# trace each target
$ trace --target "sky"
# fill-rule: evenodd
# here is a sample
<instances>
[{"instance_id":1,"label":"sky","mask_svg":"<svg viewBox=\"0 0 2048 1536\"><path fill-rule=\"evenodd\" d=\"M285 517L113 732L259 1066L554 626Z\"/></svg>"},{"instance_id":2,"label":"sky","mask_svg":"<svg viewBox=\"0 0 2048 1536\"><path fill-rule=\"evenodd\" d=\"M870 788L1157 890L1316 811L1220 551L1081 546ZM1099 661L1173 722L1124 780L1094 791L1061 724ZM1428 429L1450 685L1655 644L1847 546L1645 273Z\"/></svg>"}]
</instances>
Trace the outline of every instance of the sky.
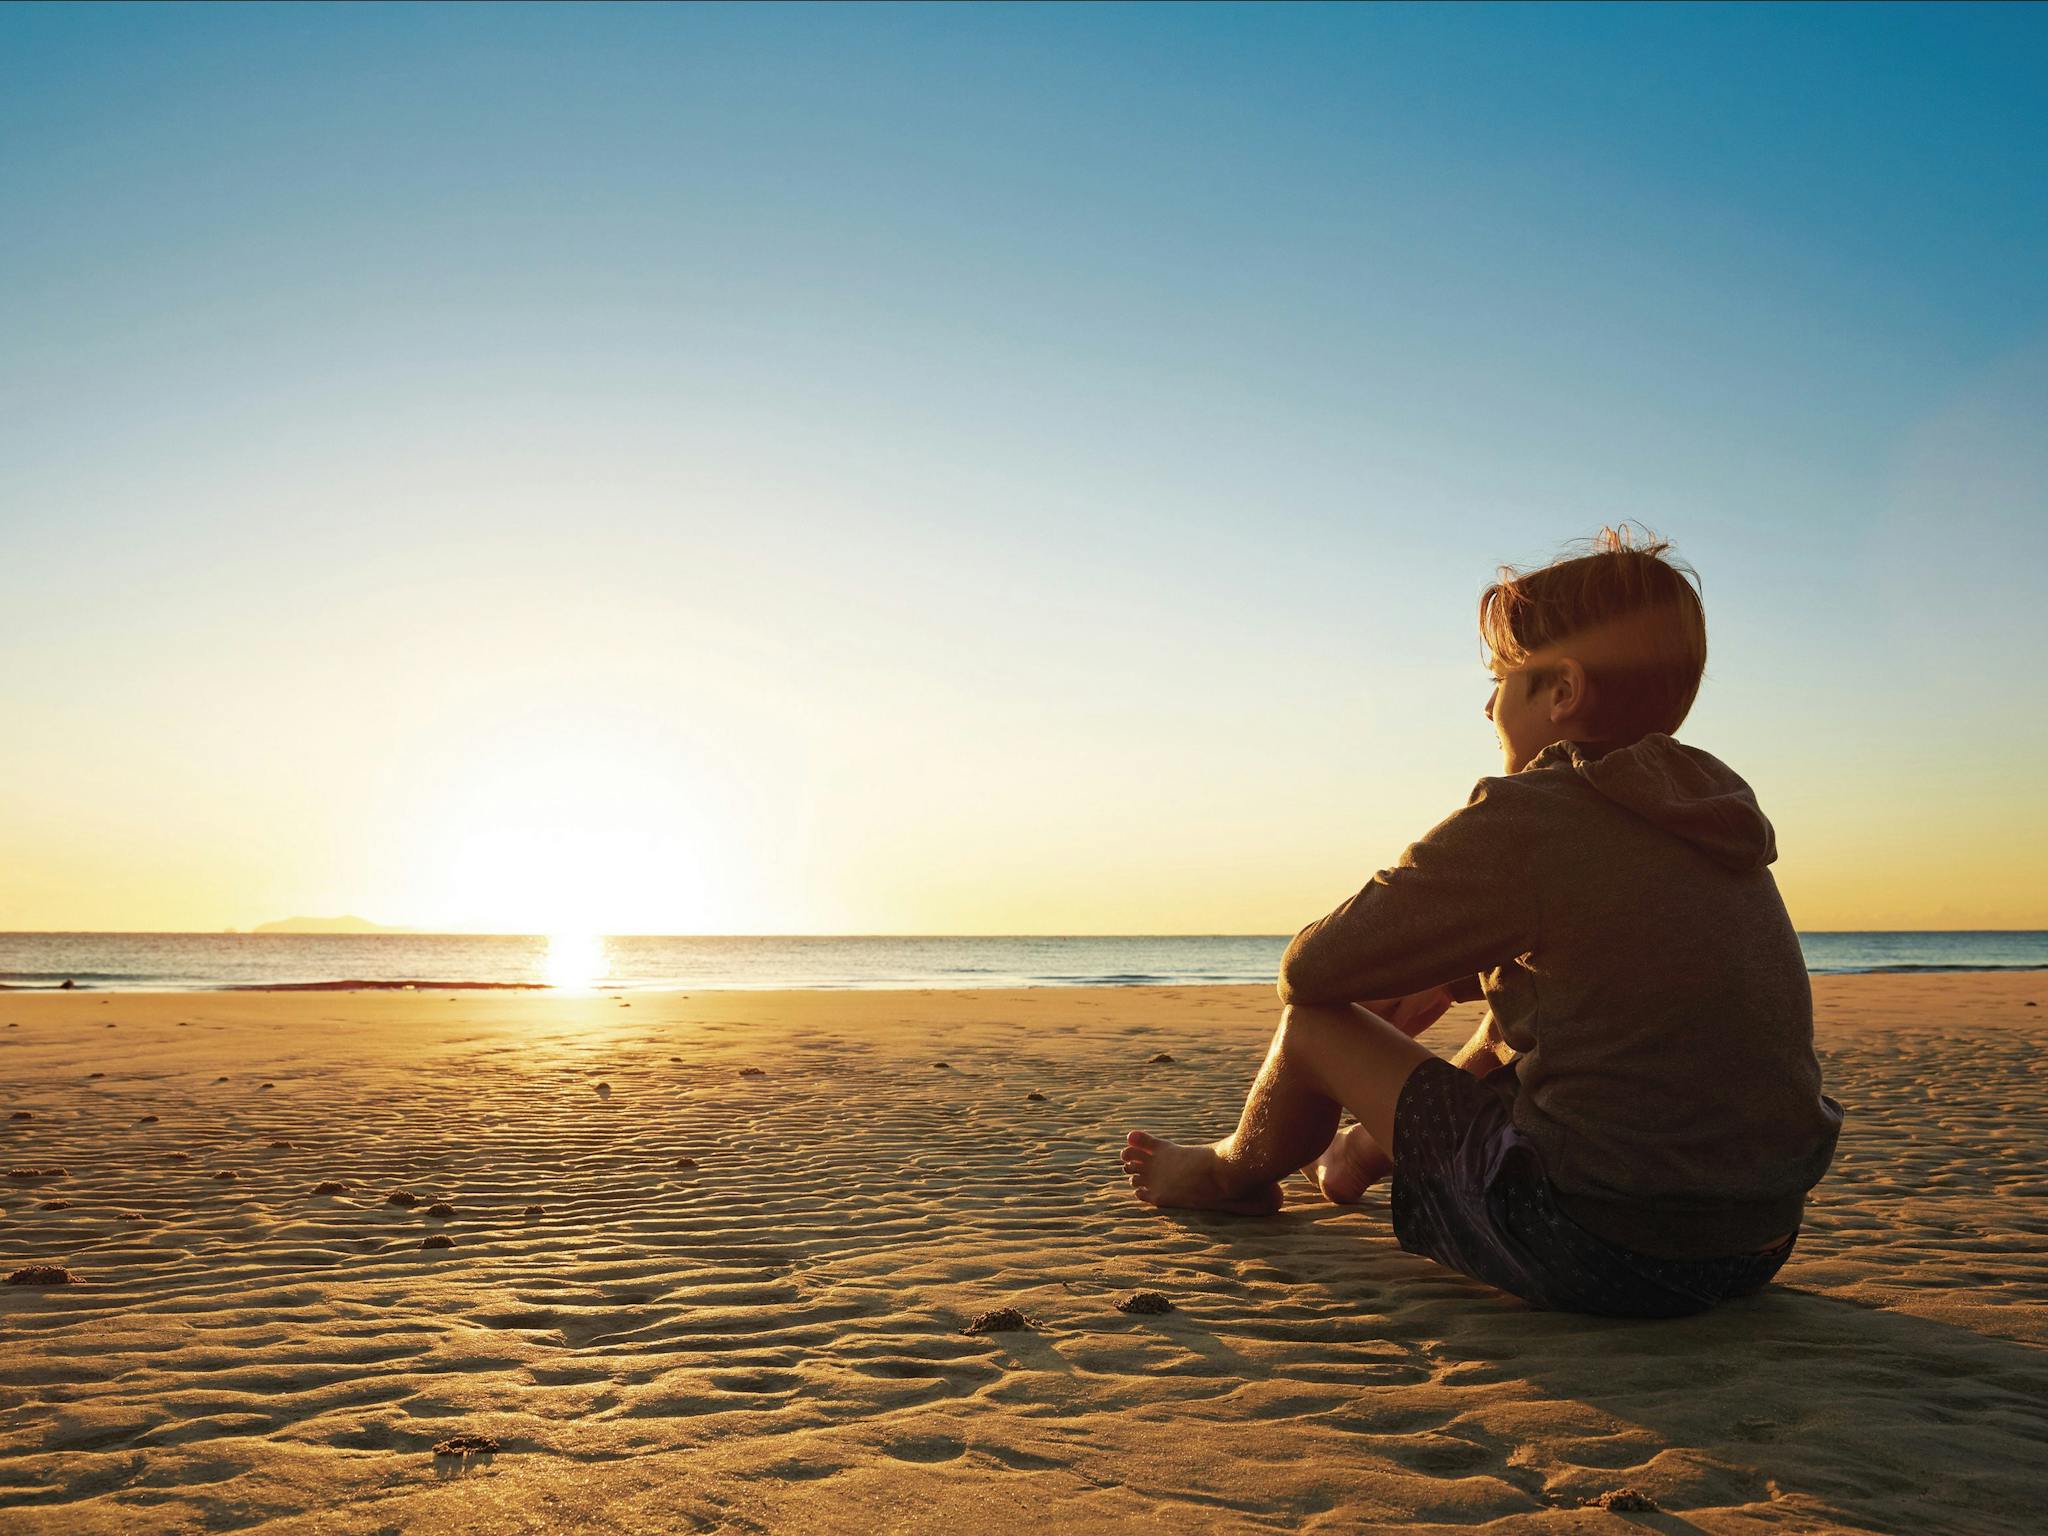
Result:
<instances>
[{"instance_id":1,"label":"sky","mask_svg":"<svg viewBox=\"0 0 2048 1536\"><path fill-rule=\"evenodd\" d=\"M9 7L0 23L0 929L213 929L336 912L427 928L654 933L1290 933L1330 909L1502 769L1474 617L1483 587L1626 518L1699 572L1710 632L1706 683L1678 737L1736 768L1778 830L1777 882L1799 928L2048 928L2040 598L2048 544L2048 7L575 7Z\"/></svg>"}]
</instances>

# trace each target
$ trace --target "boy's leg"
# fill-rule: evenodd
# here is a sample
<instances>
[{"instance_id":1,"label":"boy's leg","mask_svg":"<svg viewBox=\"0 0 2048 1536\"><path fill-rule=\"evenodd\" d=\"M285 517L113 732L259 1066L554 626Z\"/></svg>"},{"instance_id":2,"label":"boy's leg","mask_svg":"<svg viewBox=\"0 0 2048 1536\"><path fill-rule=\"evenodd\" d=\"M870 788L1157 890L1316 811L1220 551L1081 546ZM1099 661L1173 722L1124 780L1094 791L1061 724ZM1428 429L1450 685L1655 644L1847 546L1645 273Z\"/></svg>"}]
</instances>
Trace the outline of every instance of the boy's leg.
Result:
<instances>
[{"instance_id":1,"label":"boy's leg","mask_svg":"<svg viewBox=\"0 0 2048 1536\"><path fill-rule=\"evenodd\" d=\"M1433 1054L1389 1022L1358 1004L1286 1006L1234 1133L1210 1145L1179 1145L1136 1130L1129 1134L1121 1161L1137 1194L1154 1205L1258 1212L1279 1207L1278 1179L1313 1161L1330 1143L1342 1111L1348 1108L1377 1143L1391 1149L1395 1106L1410 1072Z\"/></svg>"}]
</instances>

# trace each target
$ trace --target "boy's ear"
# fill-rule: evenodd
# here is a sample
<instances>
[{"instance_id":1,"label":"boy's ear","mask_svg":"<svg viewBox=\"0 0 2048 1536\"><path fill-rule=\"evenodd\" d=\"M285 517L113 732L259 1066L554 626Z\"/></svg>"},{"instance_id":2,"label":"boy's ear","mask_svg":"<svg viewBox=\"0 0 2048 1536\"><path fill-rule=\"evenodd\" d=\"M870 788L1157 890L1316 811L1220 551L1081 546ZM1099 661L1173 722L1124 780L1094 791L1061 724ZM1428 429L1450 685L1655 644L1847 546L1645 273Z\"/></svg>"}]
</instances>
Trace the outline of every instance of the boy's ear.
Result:
<instances>
[{"instance_id":1,"label":"boy's ear","mask_svg":"<svg viewBox=\"0 0 2048 1536\"><path fill-rule=\"evenodd\" d=\"M1589 685L1584 668L1576 658L1564 657L1555 664L1551 686L1551 702L1549 717L1553 724L1584 712L1589 695Z\"/></svg>"}]
</instances>

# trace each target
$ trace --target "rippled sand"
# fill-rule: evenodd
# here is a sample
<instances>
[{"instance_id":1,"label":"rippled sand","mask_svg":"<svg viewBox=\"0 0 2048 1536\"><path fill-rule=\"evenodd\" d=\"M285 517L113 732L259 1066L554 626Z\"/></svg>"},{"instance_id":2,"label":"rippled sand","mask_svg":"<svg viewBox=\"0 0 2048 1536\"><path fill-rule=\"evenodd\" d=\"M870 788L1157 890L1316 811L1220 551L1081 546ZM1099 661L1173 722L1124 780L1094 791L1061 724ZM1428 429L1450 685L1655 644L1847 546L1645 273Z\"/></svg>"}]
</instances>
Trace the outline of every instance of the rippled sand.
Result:
<instances>
[{"instance_id":1,"label":"rippled sand","mask_svg":"<svg viewBox=\"0 0 2048 1536\"><path fill-rule=\"evenodd\" d=\"M1133 1201L1115 1161L1127 1128L1209 1138L1229 1128L1276 1016L1266 987L595 997L314 995L0 996L0 1163L63 1174L0 1183L0 1266L65 1265L74 1286L0 1286L0 1528L11 1532L488 1530L1107 1531L1434 1529L2023 1531L2042 1529L2048 1438L2048 1102L2036 1066L2048 976L1823 977L1815 981L1829 1089L1850 1111L1838 1158L1776 1287L1697 1320L1636 1324L1540 1313L1395 1248L1382 1189L1340 1210L1297 1179L1272 1219L1158 1213ZM1581 1508L1624 1486L1654 1497L1665 1517ZM462 1431L495 1438L496 1455L435 1457L434 1445ZM970 1335L975 1316L1008 1305L1035 1327ZM1153 1316L1114 1307L1132 1289L1161 1291L1176 1310ZM1469 1006L1427 1037L1447 1053L1479 1014Z\"/></svg>"}]
</instances>

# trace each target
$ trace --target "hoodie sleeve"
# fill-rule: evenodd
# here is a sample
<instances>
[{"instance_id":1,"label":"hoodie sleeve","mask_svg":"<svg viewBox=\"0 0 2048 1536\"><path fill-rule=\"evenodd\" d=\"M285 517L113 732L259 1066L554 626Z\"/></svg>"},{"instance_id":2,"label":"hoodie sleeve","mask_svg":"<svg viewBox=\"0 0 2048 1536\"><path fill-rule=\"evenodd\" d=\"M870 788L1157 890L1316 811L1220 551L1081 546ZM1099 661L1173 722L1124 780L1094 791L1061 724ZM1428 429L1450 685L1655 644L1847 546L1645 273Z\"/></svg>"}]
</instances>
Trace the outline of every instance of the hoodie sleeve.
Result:
<instances>
[{"instance_id":1,"label":"hoodie sleeve","mask_svg":"<svg viewBox=\"0 0 2048 1536\"><path fill-rule=\"evenodd\" d=\"M1291 942L1279 967L1278 994L1283 1003L1337 1003L1403 996L1449 983L1458 984L1536 947L1540 903L1530 878L1538 826L1531 803L1496 780L1480 779L1466 805L1439 823L1333 912L1302 929Z\"/></svg>"}]
</instances>

